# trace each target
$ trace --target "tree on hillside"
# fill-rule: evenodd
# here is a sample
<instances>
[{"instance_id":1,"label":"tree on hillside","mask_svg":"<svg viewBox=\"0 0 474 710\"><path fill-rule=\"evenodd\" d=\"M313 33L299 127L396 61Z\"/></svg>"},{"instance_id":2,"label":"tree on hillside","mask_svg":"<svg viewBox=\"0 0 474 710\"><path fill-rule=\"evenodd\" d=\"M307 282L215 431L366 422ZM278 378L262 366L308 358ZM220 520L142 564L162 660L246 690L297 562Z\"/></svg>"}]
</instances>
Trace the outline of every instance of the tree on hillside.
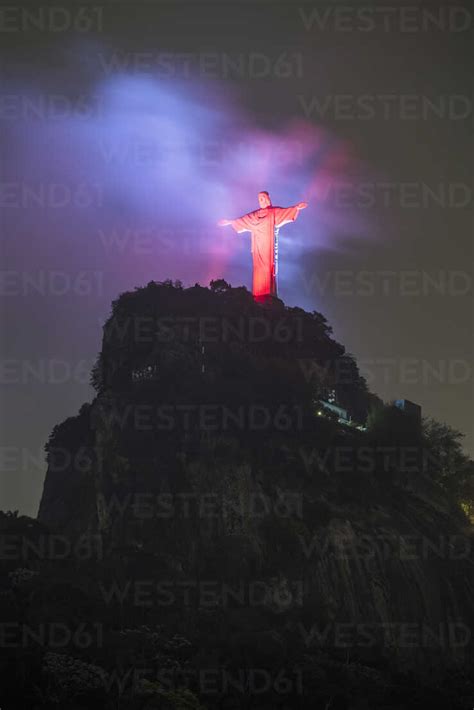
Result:
<instances>
[{"instance_id":1,"label":"tree on hillside","mask_svg":"<svg viewBox=\"0 0 474 710\"><path fill-rule=\"evenodd\" d=\"M447 424L439 422L432 418L423 419L422 429L423 443L425 451L425 472L445 489L448 494L460 502L464 510L474 519L474 461L465 454L462 447L462 442L464 435Z\"/></svg>"}]
</instances>

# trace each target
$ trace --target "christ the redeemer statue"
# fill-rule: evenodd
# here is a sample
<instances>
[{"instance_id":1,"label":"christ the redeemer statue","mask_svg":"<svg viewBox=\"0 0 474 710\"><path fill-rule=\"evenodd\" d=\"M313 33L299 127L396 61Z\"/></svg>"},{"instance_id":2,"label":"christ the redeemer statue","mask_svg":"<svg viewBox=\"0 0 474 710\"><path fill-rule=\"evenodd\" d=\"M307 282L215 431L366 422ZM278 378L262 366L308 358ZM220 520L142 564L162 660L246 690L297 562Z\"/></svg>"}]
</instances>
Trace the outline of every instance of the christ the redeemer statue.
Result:
<instances>
[{"instance_id":1,"label":"christ the redeemer statue","mask_svg":"<svg viewBox=\"0 0 474 710\"><path fill-rule=\"evenodd\" d=\"M261 299L267 296L277 296L277 291L275 249L275 230L284 225L295 220L300 210L307 207L307 202L301 202L294 206L284 208L273 206L268 192L263 191L258 194L260 208L234 220L223 219L218 222L219 226L231 225L238 234L247 231L251 231L251 250L253 258L253 277L252 292L255 299Z\"/></svg>"}]
</instances>

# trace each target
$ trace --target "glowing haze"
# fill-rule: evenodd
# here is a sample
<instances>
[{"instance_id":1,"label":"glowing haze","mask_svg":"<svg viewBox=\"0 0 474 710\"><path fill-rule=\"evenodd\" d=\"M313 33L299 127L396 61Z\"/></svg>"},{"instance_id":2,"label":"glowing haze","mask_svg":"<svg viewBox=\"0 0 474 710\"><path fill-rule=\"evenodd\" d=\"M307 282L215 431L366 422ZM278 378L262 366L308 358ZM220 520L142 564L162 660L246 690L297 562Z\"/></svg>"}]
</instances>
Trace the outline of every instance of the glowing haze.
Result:
<instances>
[{"instance_id":1,"label":"glowing haze","mask_svg":"<svg viewBox=\"0 0 474 710\"><path fill-rule=\"evenodd\" d=\"M84 105L52 93L47 98L24 87L13 89L22 96L20 120L6 122L9 185L3 190L7 216L21 233L21 243L8 253L15 263L15 253L22 263L76 272L79 268L104 271L103 290L112 297L119 291L169 277L183 280L186 285L221 277L251 287L251 264L248 236L220 231L215 224L220 217L234 218L257 207L257 191L268 189L274 204L286 206L305 199L311 203L303 218L280 236L280 291L298 301L299 265L306 252L324 248L336 248L353 235L368 234L368 225L361 224L360 213L339 208L333 198L338 186L359 170L347 147L313 124L301 120L270 130L256 126L229 94L219 95L215 86L159 81L148 75L117 73L94 84Z\"/></svg>"}]
</instances>

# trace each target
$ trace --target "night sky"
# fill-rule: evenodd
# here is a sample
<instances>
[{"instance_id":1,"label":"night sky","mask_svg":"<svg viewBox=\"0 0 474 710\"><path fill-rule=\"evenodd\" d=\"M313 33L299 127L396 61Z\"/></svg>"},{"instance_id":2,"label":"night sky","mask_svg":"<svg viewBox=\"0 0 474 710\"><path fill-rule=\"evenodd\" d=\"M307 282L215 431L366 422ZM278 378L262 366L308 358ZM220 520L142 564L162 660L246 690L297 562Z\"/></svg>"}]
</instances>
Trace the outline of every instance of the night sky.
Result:
<instances>
[{"instance_id":1,"label":"night sky","mask_svg":"<svg viewBox=\"0 0 474 710\"><path fill-rule=\"evenodd\" d=\"M36 515L45 472L43 447L53 427L93 397L88 375L101 345L101 328L117 295L153 280L180 279L187 286L223 277L234 286L251 284L250 238L216 226L217 219L236 217L257 207L257 190L269 190L274 203L285 206L307 199L311 206L280 233L280 295L285 303L323 312L333 327L335 336L355 356L371 390L387 401L403 397L421 404L423 412L464 432L466 450L473 454L472 131L472 3L300 3L296 1L138 2L9 4L0 9L1 96L0 101L2 296L2 459L0 508Z\"/></svg>"}]
</instances>

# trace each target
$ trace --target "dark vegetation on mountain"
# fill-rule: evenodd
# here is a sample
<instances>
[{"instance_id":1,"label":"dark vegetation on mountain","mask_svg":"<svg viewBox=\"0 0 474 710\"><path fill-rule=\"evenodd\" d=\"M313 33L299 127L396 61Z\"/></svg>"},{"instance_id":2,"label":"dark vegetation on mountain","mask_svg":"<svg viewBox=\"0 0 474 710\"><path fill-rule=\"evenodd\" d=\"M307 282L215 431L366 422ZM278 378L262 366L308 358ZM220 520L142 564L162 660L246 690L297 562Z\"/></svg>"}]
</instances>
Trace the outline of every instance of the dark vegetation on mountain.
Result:
<instances>
[{"instance_id":1,"label":"dark vegetation on mountain","mask_svg":"<svg viewBox=\"0 0 474 710\"><path fill-rule=\"evenodd\" d=\"M0 513L2 616L8 623L0 649L1 709L18 708L230 708L387 708L464 708L474 706L472 623L474 615L472 533L472 463L462 452L459 433L430 419L420 424L370 392L351 355L335 340L323 315L287 307L277 299L258 305L247 291L216 280L209 287L186 288L170 280L120 295L104 328L102 349L91 376L96 398L54 429L46 446L48 466L38 520ZM331 392L353 418L345 425L320 404Z\"/></svg>"}]
</instances>

